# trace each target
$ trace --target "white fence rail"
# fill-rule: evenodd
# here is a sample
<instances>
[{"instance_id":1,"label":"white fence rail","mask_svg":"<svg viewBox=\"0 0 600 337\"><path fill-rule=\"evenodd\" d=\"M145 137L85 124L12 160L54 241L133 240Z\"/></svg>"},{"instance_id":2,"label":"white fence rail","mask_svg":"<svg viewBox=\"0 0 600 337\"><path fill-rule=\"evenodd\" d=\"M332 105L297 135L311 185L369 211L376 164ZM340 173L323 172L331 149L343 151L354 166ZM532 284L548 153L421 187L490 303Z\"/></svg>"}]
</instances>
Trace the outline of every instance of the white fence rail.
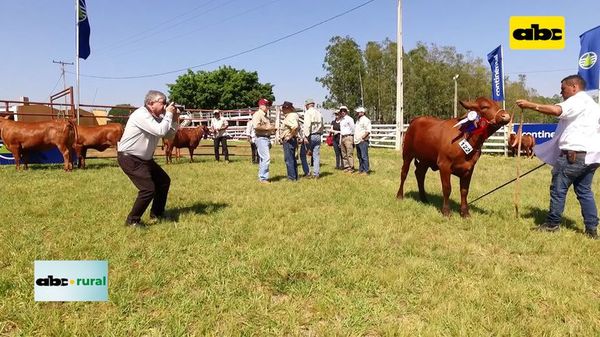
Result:
<instances>
[{"instance_id":1,"label":"white fence rail","mask_svg":"<svg viewBox=\"0 0 600 337\"><path fill-rule=\"evenodd\" d=\"M396 124L373 124L370 140L370 147L387 148L395 149L396 135ZM505 140L505 128L501 128L501 129L488 138L488 139L484 144L482 150L483 153L505 154L507 151L507 143ZM247 126L235 126L231 125L227 130L229 134L233 139L240 140L240 139L244 140L248 137L245 132ZM324 142L330 128L330 125L326 124L324 128L323 140ZM405 125L404 130L405 132L408 125ZM274 136L272 138L274 141Z\"/></svg>"}]
</instances>

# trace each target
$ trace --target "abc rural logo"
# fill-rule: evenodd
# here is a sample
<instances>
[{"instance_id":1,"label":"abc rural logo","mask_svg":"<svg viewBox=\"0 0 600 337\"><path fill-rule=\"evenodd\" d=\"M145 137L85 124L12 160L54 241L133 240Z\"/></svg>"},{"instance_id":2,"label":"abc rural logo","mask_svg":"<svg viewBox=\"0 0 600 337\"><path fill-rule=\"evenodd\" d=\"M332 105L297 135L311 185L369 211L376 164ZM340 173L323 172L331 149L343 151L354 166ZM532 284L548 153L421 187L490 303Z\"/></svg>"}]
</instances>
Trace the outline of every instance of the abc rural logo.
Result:
<instances>
[{"instance_id":1,"label":"abc rural logo","mask_svg":"<svg viewBox=\"0 0 600 337\"><path fill-rule=\"evenodd\" d=\"M509 39L511 49L564 49L565 43L565 21L563 16L512 16L510 19Z\"/></svg>"},{"instance_id":2,"label":"abc rural logo","mask_svg":"<svg viewBox=\"0 0 600 337\"><path fill-rule=\"evenodd\" d=\"M107 286L106 277L98 278L75 278L77 279L59 278L55 277L52 275L48 275L47 277L39 278L35 280L36 286L67 286L71 285L84 286Z\"/></svg>"}]
</instances>

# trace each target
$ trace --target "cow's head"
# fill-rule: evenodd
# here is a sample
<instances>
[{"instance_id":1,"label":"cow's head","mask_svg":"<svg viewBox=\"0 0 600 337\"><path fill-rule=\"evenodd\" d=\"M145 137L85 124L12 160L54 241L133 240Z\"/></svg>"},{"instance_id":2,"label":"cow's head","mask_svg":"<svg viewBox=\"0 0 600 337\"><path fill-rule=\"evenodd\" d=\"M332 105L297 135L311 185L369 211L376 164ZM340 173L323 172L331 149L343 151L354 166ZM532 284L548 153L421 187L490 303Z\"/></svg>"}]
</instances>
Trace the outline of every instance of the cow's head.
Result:
<instances>
[{"instance_id":1,"label":"cow's head","mask_svg":"<svg viewBox=\"0 0 600 337\"><path fill-rule=\"evenodd\" d=\"M198 127L202 130L201 135L201 136L203 139L207 139L207 138L210 133L210 132L209 128L205 125L202 125Z\"/></svg>"},{"instance_id":2,"label":"cow's head","mask_svg":"<svg viewBox=\"0 0 600 337\"><path fill-rule=\"evenodd\" d=\"M461 105L468 110L476 111L479 115L487 120L490 124L498 127L506 124L510 121L511 117L509 113L505 110L500 108L495 101L488 98L483 97L479 97L474 101L460 101Z\"/></svg>"}]
</instances>

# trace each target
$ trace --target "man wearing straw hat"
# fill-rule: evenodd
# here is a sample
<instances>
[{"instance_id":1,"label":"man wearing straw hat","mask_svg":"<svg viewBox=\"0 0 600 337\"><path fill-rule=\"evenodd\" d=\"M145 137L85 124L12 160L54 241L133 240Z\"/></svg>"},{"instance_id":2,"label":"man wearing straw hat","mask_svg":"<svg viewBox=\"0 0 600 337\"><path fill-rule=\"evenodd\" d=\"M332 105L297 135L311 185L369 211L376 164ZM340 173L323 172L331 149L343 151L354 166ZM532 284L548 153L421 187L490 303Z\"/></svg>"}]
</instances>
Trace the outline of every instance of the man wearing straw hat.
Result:
<instances>
[{"instance_id":1,"label":"man wearing straw hat","mask_svg":"<svg viewBox=\"0 0 600 337\"><path fill-rule=\"evenodd\" d=\"M307 152L312 153L313 169L312 176L308 176L307 178L311 178L318 179L320 174L320 151L321 139L323 131L323 118L319 110L315 109L315 101L312 99L307 99L305 102L306 111L304 117L303 132L304 138L303 142L307 147Z\"/></svg>"},{"instance_id":2,"label":"man wearing straw hat","mask_svg":"<svg viewBox=\"0 0 600 337\"><path fill-rule=\"evenodd\" d=\"M259 162L258 179L260 183L266 184L270 184L269 177L270 153L269 154L270 137L275 131L275 127L271 125L269 118L267 116L271 102L268 100L263 98L258 101L259 108L253 115L252 122L256 137L255 141L259 158Z\"/></svg>"}]
</instances>

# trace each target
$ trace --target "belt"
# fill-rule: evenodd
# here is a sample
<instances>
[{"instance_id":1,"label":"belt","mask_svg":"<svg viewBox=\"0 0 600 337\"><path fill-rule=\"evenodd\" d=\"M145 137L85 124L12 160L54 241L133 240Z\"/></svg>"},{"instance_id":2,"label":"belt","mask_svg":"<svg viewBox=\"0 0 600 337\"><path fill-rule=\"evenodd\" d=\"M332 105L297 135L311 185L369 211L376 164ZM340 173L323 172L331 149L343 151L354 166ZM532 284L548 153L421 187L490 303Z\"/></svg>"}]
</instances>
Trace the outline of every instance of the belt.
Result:
<instances>
[{"instance_id":1,"label":"belt","mask_svg":"<svg viewBox=\"0 0 600 337\"><path fill-rule=\"evenodd\" d=\"M350 134L346 135L342 135L342 138L345 137L353 136L353 134Z\"/></svg>"},{"instance_id":2,"label":"belt","mask_svg":"<svg viewBox=\"0 0 600 337\"><path fill-rule=\"evenodd\" d=\"M310 135L312 136L313 135L322 135L322 133L311 133Z\"/></svg>"},{"instance_id":3,"label":"belt","mask_svg":"<svg viewBox=\"0 0 600 337\"><path fill-rule=\"evenodd\" d=\"M586 152L587 151L579 151L565 150L561 150L560 156L567 156L571 154L579 155L584 154L585 156Z\"/></svg>"},{"instance_id":4,"label":"belt","mask_svg":"<svg viewBox=\"0 0 600 337\"><path fill-rule=\"evenodd\" d=\"M270 138L270 136L268 135L256 135L257 138Z\"/></svg>"},{"instance_id":5,"label":"belt","mask_svg":"<svg viewBox=\"0 0 600 337\"><path fill-rule=\"evenodd\" d=\"M143 159L131 154L123 152L117 152L118 155L120 155L134 158L135 159L142 161L147 162L153 159L147 160Z\"/></svg>"}]
</instances>

